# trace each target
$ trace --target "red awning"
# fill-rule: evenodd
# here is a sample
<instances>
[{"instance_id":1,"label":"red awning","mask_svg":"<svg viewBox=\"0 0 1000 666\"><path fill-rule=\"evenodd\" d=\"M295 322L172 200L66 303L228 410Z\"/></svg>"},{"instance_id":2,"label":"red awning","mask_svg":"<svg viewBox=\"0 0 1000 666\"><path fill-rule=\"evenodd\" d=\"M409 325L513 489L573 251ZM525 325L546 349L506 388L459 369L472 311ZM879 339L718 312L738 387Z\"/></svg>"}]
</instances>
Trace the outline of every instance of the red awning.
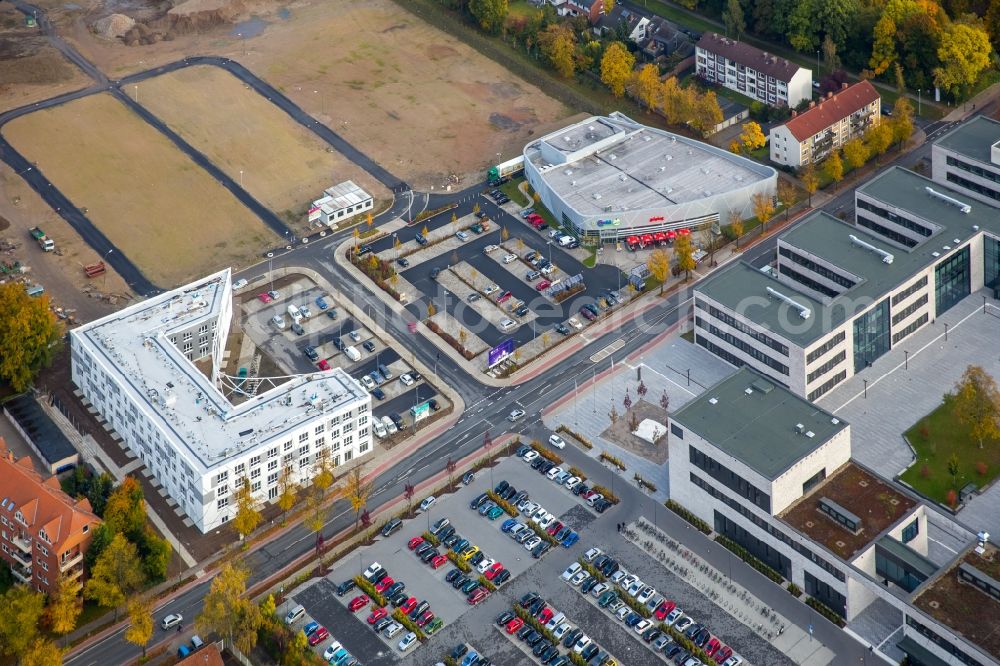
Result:
<instances>
[{"instance_id":1,"label":"red awning","mask_svg":"<svg viewBox=\"0 0 1000 666\"><path fill-rule=\"evenodd\" d=\"M638 236L631 236L627 237L626 242L630 244L636 244L640 242L640 240Z\"/></svg>"},{"instance_id":2,"label":"red awning","mask_svg":"<svg viewBox=\"0 0 1000 666\"><path fill-rule=\"evenodd\" d=\"M653 241L653 236L649 234L644 234L641 238L642 242L645 244L652 243Z\"/></svg>"},{"instance_id":3,"label":"red awning","mask_svg":"<svg viewBox=\"0 0 1000 666\"><path fill-rule=\"evenodd\" d=\"M691 231L687 228L681 228L678 233L682 235L689 235Z\"/></svg>"},{"instance_id":4,"label":"red awning","mask_svg":"<svg viewBox=\"0 0 1000 666\"><path fill-rule=\"evenodd\" d=\"M666 231L666 235L668 240L672 240L676 238L676 232L672 230Z\"/></svg>"},{"instance_id":5,"label":"red awning","mask_svg":"<svg viewBox=\"0 0 1000 666\"><path fill-rule=\"evenodd\" d=\"M654 238L654 240L658 242L665 241L667 240L667 235L662 232L657 232L653 234Z\"/></svg>"}]
</instances>

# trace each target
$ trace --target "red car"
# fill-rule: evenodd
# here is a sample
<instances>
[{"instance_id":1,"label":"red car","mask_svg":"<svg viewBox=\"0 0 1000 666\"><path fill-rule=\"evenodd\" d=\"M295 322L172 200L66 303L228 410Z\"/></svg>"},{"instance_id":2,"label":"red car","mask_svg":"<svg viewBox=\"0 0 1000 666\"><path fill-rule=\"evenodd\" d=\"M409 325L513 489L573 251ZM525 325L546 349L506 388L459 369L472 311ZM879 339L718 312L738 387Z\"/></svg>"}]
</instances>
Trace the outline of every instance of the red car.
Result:
<instances>
[{"instance_id":1,"label":"red car","mask_svg":"<svg viewBox=\"0 0 1000 666\"><path fill-rule=\"evenodd\" d=\"M404 614L408 614L417 606L418 600L414 597L410 597L407 601L403 603L400 609Z\"/></svg>"},{"instance_id":2,"label":"red car","mask_svg":"<svg viewBox=\"0 0 1000 666\"><path fill-rule=\"evenodd\" d=\"M719 650L713 657L715 661L719 664L723 663L733 655L733 650L728 646L723 645Z\"/></svg>"},{"instance_id":3,"label":"red car","mask_svg":"<svg viewBox=\"0 0 1000 666\"><path fill-rule=\"evenodd\" d=\"M484 575L486 579L492 581L504 568L501 563L497 562L490 566L487 570Z\"/></svg>"},{"instance_id":4,"label":"red car","mask_svg":"<svg viewBox=\"0 0 1000 666\"><path fill-rule=\"evenodd\" d=\"M480 587L468 597L468 603L471 605L476 605L485 599L490 593L484 588Z\"/></svg>"},{"instance_id":5,"label":"red car","mask_svg":"<svg viewBox=\"0 0 1000 666\"><path fill-rule=\"evenodd\" d=\"M704 649L705 653L709 656L714 656L718 652L722 645L716 637L712 636L706 645Z\"/></svg>"},{"instance_id":6,"label":"red car","mask_svg":"<svg viewBox=\"0 0 1000 666\"><path fill-rule=\"evenodd\" d=\"M266 304L271 302L273 300L269 294L265 293L260 293L257 298L262 302Z\"/></svg>"},{"instance_id":7,"label":"red car","mask_svg":"<svg viewBox=\"0 0 1000 666\"><path fill-rule=\"evenodd\" d=\"M348 605L348 607L351 612L355 612L366 606L369 602L369 598L365 595L359 595L351 600Z\"/></svg>"},{"instance_id":8,"label":"red car","mask_svg":"<svg viewBox=\"0 0 1000 666\"><path fill-rule=\"evenodd\" d=\"M414 550L424 542L424 538L421 536L415 536L408 541L407 546L409 550Z\"/></svg>"},{"instance_id":9,"label":"red car","mask_svg":"<svg viewBox=\"0 0 1000 666\"><path fill-rule=\"evenodd\" d=\"M551 281L546 279L542 279L535 285L536 291L542 291L547 288L551 286Z\"/></svg>"},{"instance_id":10,"label":"red car","mask_svg":"<svg viewBox=\"0 0 1000 666\"><path fill-rule=\"evenodd\" d=\"M508 622L506 626L506 630L508 634L512 634L522 628L525 622L519 617L515 617Z\"/></svg>"},{"instance_id":11,"label":"red car","mask_svg":"<svg viewBox=\"0 0 1000 666\"><path fill-rule=\"evenodd\" d=\"M666 616L676 608L676 604L671 601L668 600L661 602L654 612L656 618L661 621L665 620Z\"/></svg>"},{"instance_id":12,"label":"red car","mask_svg":"<svg viewBox=\"0 0 1000 666\"><path fill-rule=\"evenodd\" d=\"M433 569L438 569L448 561L447 557L443 555L437 555L429 562Z\"/></svg>"},{"instance_id":13,"label":"red car","mask_svg":"<svg viewBox=\"0 0 1000 666\"><path fill-rule=\"evenodd\" d=\"M394 579L389 576L385 576L381 581L377 582L374 586L377 592L382 593L390 586L395 583Z\"/></svg>"},{"instance_id":14,"label":"red car","mask_svg":"<svg viewBox=\"0 0 1000 666\"><path fill-rule=\"evenodd\" d=\"M388 612L386 608L382 607L376 607L372 612L367 619L367 624L375 624L379 620L387 616Z\"/></svg>"},{"instance_id":15,"label":"red car","mask_svg":"<svg viewBox=\"0 0 1000 666\"><path fill-rule=\"evenodd\" d=\"M546 606L538 613L536 617L541 624L545 624L553 617L554 613L551 608Z\"/></svg>"},{"instance_id":16,"label":"red car","mask_svg":"<svg viewBox=\"0 0 1000 666\"><path fill-rule=\"evenodd\" d=\"M563 527L563 523L557 521L547 528L546 531L549 535L554 535L560 531Z\"/></svg>"},{"instance_id":17,"label":"red car","mask_svg":"<svg viewBox=\"0 0 1000 666\"><path fill-rule=\"evenodd\" d=\"M416 621L416 623L419 627L423 627L429 623L435 616L433 612L427 609Z\"/></svg>"},{"instance_id":18,"label":"red car","mask_svg":"<svg viewBox=\"0 0 1000 666\"><path fill-rule=\"evenodd\" d=\"M324 640L329 637L330 634L326 628L321 626L309 637L309 642L310 646L314 646L318 644Z\"/></svg>"},{"instance_id":19,"label":"red car","mask_svg":"<svg viewBox=\"0 0 1000 666\"><path fill-rule=\"evenodd\" d=\"M317 365L320 370L326 371L330 370L330 366L327 360L325 359L321 359L318 363Z\"/></svg>"}]
</instances>

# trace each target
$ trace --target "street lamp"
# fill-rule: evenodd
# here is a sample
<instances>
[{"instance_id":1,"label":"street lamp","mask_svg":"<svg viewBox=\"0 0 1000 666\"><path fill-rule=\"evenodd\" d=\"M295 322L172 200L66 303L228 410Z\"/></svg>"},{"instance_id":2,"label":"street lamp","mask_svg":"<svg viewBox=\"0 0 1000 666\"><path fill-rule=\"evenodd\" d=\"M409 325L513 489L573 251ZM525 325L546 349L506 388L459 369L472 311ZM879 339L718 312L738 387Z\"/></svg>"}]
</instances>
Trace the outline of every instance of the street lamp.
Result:
<instances>
[{"instance_id":1,"label":"street lamp","mask_svg":"<svg viewBox=\"0 0 1000 666\"><path fill-rule=\"evenodd\" d=\"M138 85L136 85L134 86L135 96L135 101L138 105Z\"/></svg>"},{"instance_id":2,"label":"street lamp","mask_svg":"<svg viewBox=\"0 0 1000 666\"><path fill-rule=\"evenodd\" d=\"M241 168L241 170L239 170L240 178L240 188L243 189L243 176L244 172Z\"/></svg>"}]
</instances>

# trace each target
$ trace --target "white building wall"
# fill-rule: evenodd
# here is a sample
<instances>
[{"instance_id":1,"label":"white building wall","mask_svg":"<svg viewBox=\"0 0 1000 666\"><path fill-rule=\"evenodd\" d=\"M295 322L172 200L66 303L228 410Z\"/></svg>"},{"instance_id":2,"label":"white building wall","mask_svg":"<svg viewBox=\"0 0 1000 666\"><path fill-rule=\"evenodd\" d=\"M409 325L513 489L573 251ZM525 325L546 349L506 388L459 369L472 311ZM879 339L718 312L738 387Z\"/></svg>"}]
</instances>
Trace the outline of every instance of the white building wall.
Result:
<instances>
[{"instance_id":1,"label":"white building wall","mask_svg":"<svg viewBox=\"0 0 1000 666\"><path fill-rule=\"evenodd\" d=\"M932 180L946 186L974 199L985 202L993 206L1000 206L1000 183L952 165L947 165L947 158L951 157L962 162L981 168L988 173L993 174L1000 178L1000 165L984 163L972 160L935 143L932 147ZM957 175L966 180L997 192L998 199L972 190L961 184L947 180L949 173Z\"/></svg>"},{"instance_id":2,"label":"white building wall","mask_svg":"<svg viewBox=\"0 0 1000 666\"><path fill-rule=\"evenodd\" d=\"M772 127L769 133L770 154L771 160L777 163L798 168L802 163L802 145L792 134L785 124Z\"/></svg>"},{"instance_id":3,"label":"white building wall","mask_svg":"<svg viewBox=\"0 0 1000 666\"><path fill-rule=\"evenodd\" d=\"M802 485L821 470L826 470L826 477L830 476L844 464L850 460L851 448L850 426L846 425L843 429L810 454L797 462L771 484L772 513L779 514L802 496Z\"/></svg>"},{"instance_id":4,"label":"white building wall","mask_svg":"<svg viewBox=\"0 0 1000 666\"><path fill-rule=\"evenodd\" d=\"M811 100L812 90L812 71L804 68L799 68L787 85L788 95L788 106L794 108L804 100Z\"/></svg>"}]
</instances>

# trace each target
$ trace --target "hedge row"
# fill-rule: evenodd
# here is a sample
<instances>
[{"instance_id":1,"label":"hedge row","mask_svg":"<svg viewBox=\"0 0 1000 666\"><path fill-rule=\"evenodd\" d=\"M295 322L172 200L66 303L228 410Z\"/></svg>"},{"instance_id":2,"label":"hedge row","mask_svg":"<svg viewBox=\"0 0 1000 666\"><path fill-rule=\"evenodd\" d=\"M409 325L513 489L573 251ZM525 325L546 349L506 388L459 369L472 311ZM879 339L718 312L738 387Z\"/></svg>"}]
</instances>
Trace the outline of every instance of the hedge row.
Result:
<instances>
[{"instance_id":1,"label":"hedge row","mask_svg":"<svg viewBox=\"0 0 1000 666\"><path fill-rule=\"evenodd\" d=\"M737 555L748 564L778 584L782 584L784 580L783 576L777 571L753 555L743 547L730 539L722 535L716 535L715 540Z\"/></svg>"},{"instance_id":2,"label":"hedge row","mask_svg":"<svg viewBox=\"0 0 1000 666\"><path fill-rule=\"evenodd\" d=\"M404 626L408 630L416 634L419 641L424 642L426 637L421 628L416 625L402 610L397 608L393 611L392 615L393 619Z\"/></svg>"},{"instance_id":3,"label":"hedge row","mask_svg":"<svg viewBox=\"0 0 1000 666\"><path fill-rule=\"evenodd\" d=\"M375 590L374 585L360 575L356 575L353 579L357 585L375 604L375 605L384 607L387 603L385 597L380 593Z\"/></svg>"},{"instance_id":4,"label":"hedge row","mask_svg":"<svg viewBox=\"0 0 1000 666\"><path fill-rule=\"evenodd\" d=\"M616 457L605 452L601 452L599 458L603 461L605 461L613 465L622 471L626 471L626 467L623 461Z\"/></svg>"},{"instance_id":5,"label":"hedge row","mask_svg":"<svg viewBox=\"0 0 1000 666\"><path fill-rule=\"evenodd\" d=\"M427 219L452 209L457 208L457 204L450 204L437 208L423 211L417 214L414 218L414 222L419 222Z\"/></svg>"},{"instance_id":6,"label":"hedge row","mask_svg":"<svg viewBox=\"0 0 1000 666\"><path fill-rule=\"evenodd\" d=\"M803 592L801 588L794 583L790 582L787 587L788 592L792 595L797 598L801 596Z\"/></svg>"},{"instance_id":7,"label":"hedge row","mask_svg":"<svg viewBox=\"0 0 1000 666\"><path fill-rule=\"evenodd\" d=\"M652 616L652 612L644 605L624 591L619 591L618 597L636 612L644 618L648 618Z\"/></svg>"},{"instance_id":8,"label":"hedge row","mask_svg":"<svg viewBox=\"0 0 1000 666\"><path fill-rule=\"evenodd\" d=\"M563 461L561 457L552 451L546 448L537 440L533 440L530 445L532 449L536 451L540 456L548 460L556 465L561 465Z\"/></svg>"},{"instance_id":9,"label":"hedge row","mask_svg":"<svg viewBox=\"0 0 1000 666\"><path fill-rule=\"evenodd\" d=\"M842 617L829 607L816 599L812 597L808 597L805 603L836 625L841 628L845 627L845 622Z\"/></svg>"},{"instance_id":10,"label":"hedge row","mask_svg":"<svg viewBox=\"0 0 1000 666\"><path fill-rule=\"evenodd\" d=\"M555 645L557 641L551 631L545 628L543 624L526 610L518 605L514 605L514 610L517 616L521 618L524 622L540 633L548 640Z\"/></svg>"},{"instance_id":11,"label":"hedge row","mask_svg":"<svg viewBox=\"0 0 1000 666\"><path fill-rule=\"evenodd\" d=\"M600 582L606 582L607 579L604 574L581 556L578 561L582 568L597 579Z\"/></svg>"},{"instance_id":12,"label":"hedge row","mask_svg":"<svg viewBox=\"0 0 1000 666\"><path fill-rule=\"evenodd\" d=\"M645 479L637 473L634 474L634 479L640 487L645 487L654 492L658 491L656 485L649 481Z\"/></svg>"},{"instance_id":13,"label":"hedge row","mask_svg":"<svg viewBox=\"0 0 1000 666\"><path fill-rule=\"evenodd\" d=\"M659 622L658 628L673 639L679 645L705 664L715 664L714 660L710 657L701 649L696 646L684 635L673 627Z\"/></svg>"},{"instance_id":14,"label":"hedge row","mask_svg":"<svg viewBox=\"0 0 1000 666\"><path fill-rule=\"evenodd\" d=\"M664 503L666 507L678 515L705 534L710 534L713 530L707 523L696 516L680 504L673 500L669 500Z\"/></svg>"},{"instance_id":15,"label":"hedge row","mask_svg":"<svg viewBox=\"0 0 1000 666\"><path fill-rule=\"evenodd\" d=\"M569 435L575 439L587 449L593 449L593 444L587 438L564 425L560 425L556 431Z\"/></svg>"},{"instance_id":16,"label":"hedge row","mask_svg":"<svg viewBox=\"0 0 1000 666\"><path fill-rule=\"evenodd\" d=\"M478 582L484 587L490 591L494 593L497 589L496 585L491 581L485 578L486 577L482 575L478 577Z\"/></svg>"},{"instance_id":17,"label":"hedge row","mask_svg":"<svg viewBox=\"0 0 1000 666\"><path fill-rule=\"evenodd\" d=\"M587 476L580 469L572 465L568 470L571 476L579 477L583 481L587 481Z\"/></svg>"},{"instance_id":18,"label":"hedge row","mask_svg":"<svg viewBox=\"0 0 1000 666\"><path fill-rule=\"evenodd\" d=\"M440 545L440 539L429 531L424 531L422 534L422 538L427 542L431 543L432 545L436 547Z\"/></svg>"},{"instance_id":19,"label":"hedge row","mask_svg":"<svg viewBox=\"0 0 1000 666\"><path fill-rule=\"evenodd\" d=\"M446 554L446 557L460 570L464 573L469 573L471 570L471 566L463 558L453 551L449 549Z\"/></svg>"},{"instance_id":20,"label":"hedge row","mask_svg":"<svg viewBox=\"0 0 1000 666\"><path fill-rule=\"evenodd\" d=\"M497 495L493 490L487 490L488 497L504 510L509 515L516 518L520 515L519 511L511 504Z\"/></svg>"},{"instance_id":21,"label":"hedge row","mask_svg":"<svg viewBox=\"0 0 1000 666\"><path fill-rule=\"evenodd\" d=\"M538 525L529 519L526 524L533 529L537 536L541 537L545 541L554 546L559 544L554 537L550 535Z\"/></svg>"},{"instance_id":22,"label":"hedge row","mask_svg":"<svg viewBox=\"0 0 1000 666\"><path fill-rule=\"evenodd\" d=\"M611 491L607 488L601 485L595 485L591 487L595 492L600 494L606 499L610 501L614 504L619 503L619 498Z\"/></svg>"}]
</instances>

